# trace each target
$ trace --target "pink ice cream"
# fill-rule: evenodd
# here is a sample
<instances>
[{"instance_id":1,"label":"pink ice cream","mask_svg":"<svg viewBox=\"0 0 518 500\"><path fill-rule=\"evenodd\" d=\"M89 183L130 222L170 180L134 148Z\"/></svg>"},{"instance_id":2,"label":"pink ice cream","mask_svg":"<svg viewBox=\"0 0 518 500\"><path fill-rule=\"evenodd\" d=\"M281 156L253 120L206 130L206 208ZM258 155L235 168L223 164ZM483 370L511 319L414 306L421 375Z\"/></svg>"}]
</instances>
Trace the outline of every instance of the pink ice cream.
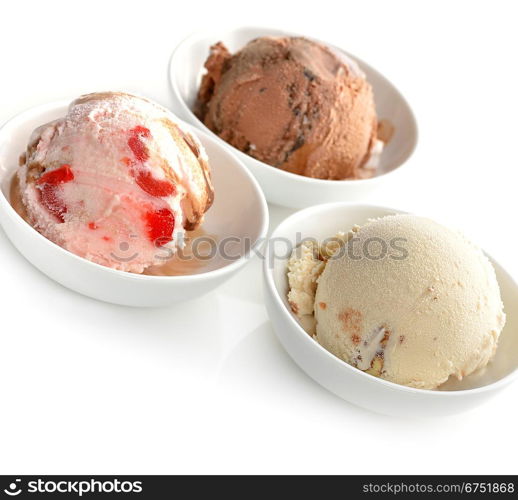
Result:
<instances>
[{"instance_id":1,"label":"pink ice cream","mask_svg":"<svg viewBox=\"0 0 518 500\"><path fill-rule=\"evenodd\" d=\"M102 265L121 270L139 273L152 265L163 263L183 242L183 232L199 226L214 197L207 156L199 141L181 128L167 110L145 99L126 94L109 92L82 96L71 104L65 117L38 128L32 135L19 175L22 198L33 226L46 237L69 251Z\"/></svg>"}]
</instances>

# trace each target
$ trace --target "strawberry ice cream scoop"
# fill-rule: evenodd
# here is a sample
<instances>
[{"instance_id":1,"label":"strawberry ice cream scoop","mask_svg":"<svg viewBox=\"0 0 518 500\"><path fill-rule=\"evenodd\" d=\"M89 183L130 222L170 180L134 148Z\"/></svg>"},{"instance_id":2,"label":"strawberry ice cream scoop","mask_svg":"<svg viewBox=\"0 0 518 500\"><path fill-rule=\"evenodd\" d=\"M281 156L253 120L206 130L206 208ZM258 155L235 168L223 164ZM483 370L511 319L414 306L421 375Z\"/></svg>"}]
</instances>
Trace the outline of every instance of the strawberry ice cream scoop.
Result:
<instances>
[{"instance_id":1,"label":"strawberry ice cream scoop","mask_svg":"<svg viewBox=\"0 0 518 500\"><path fill-rule=\"evenodd\" d=\"M116 269L138 273L150 266L162 263L182 246L184 230L191 230L199 226L213 199L213 190L207 156L198 140L180 127L167 110L145 99L121 93L106 92L82 96L71 104L66 116L34 130L23 163L18 173L23 201L32 225L46 237L69 251L97 263Z\"/></svg>"}]
</instances>

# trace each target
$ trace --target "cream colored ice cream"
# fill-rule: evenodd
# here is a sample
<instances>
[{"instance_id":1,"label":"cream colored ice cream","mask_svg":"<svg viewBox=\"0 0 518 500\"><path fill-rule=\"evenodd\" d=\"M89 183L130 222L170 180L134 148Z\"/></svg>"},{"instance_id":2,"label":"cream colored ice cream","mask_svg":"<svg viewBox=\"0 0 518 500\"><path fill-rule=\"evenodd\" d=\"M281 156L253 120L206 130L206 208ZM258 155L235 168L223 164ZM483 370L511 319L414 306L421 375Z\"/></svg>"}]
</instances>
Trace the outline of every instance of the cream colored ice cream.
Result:
<instances>
[{"instance_id":1,"label":"cream colored ice cream","mask_svg":"<svg viewBox=\"0 0 518 500\"><path fill-rule=\"evenodd\" d=\"M170 112L151 101L124 93L106 92L82 96L71 104L66 116L36 129L31 137L18 174L22 198L31 224L46 237L69 251L99 264L121 270L139 273L154 264L160 264L183 244L183 232L198 227L212 202L213 194L207 155L198 140L178 125Z\"/></svg>"},{"instance_id":2,"label":"cream colored ice cream","mask_svg":"<svg viewBox=\"0 0 518 500\"><path fill-rule=\"evenodd\" d=\"M460 379L486 365L494 355L500 333L505 323L505 316L494 269L483 253L463 236L428 219L410 215L396 215L374 220L357 229L341 251L328 259L319 252L311 265L307 254L294 254L289 264L290 300L299 314L311 312L307 305L312 299L316 328L315 339L330 352L359 369L396 383L423 389L434 389L453 376ZM310 277L294 276L298 270L313 270ZM304 288L307 294L303 297L297 284L309 282L313 284ZM364 252L369 247L370 259Z\"/></svg>"}]
</instances>

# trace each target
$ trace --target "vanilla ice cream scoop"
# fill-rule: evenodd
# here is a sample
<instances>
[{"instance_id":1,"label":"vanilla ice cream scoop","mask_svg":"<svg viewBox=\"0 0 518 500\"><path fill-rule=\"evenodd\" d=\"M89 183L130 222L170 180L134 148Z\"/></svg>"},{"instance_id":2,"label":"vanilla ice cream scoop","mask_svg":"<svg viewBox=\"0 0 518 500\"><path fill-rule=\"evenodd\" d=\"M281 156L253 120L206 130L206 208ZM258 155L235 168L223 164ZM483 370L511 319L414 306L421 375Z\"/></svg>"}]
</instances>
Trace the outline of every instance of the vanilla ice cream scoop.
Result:
<instances>
[{"instance_id":1,"label":"vanilla ice cream scoop","mask_svg":"<svg viewBox=\"0 0 518 500\"><path fill-rule=\"evenodd\" d=\"M183 243L183 231L197 228L212 202L213 194L207 155L198 140L178 125L172 115L164 108L143 98L121 93L106 92L82 96L70 105L67 115L34 131L18 174L22 198L31 224L46 237L69 251L95 262L112 268L139 273L151 265L161 263Z\"/></svg>"},{"instance_id":2,"label":"vanilla ice cream scoop","mask_svg":"<svg viewBox=\"0 0 518 500\"><path fill-rule=\"evenodd\" d=\"M484 254L463 236L428 219L411 215L394 215L371 221L355 231L354 235L328 260L317 282L314 304L316 327L315 339L333 354L361 370L399 384L426 389L436 388L452 376L460 379L487 364L494 355L500 333L505 323L505 316L494 269Z\"/></svg>"}]
</instances>

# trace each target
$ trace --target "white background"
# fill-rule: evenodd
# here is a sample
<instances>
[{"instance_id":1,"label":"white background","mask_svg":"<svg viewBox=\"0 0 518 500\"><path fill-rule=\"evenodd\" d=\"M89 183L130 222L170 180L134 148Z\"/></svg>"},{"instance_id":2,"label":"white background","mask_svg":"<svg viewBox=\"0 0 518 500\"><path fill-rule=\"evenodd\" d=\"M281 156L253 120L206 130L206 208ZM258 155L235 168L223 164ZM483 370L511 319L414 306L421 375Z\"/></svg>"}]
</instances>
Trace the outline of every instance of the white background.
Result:
<instances>
[{"instance_id":1,"label":"white background","mask_svg":"<svg viewBox=\"0 0 518 500\"><path fill-rule=\"evenodd\" d=\"M108 305L75 294L47 279L16 252L0 229L0 254L3 270L0 285L0 378L2 409L0 413L0 474L93 473L516 473L518 383L510 387L487 404L460 416L430 420L385 418L354 407L319 387L295 366L276 341L262 302L260 263L258 259L220 289L196 301L160 310L140 310ZM0 122L33 105L102 90L125 90L144 94L167 106L170 102L167 74L168 57L178 41L194 30L210 25L265 25L297 31L329 41L366 60L394 82L413 106L420 128L420 143L398 190L377 193L370 201L435 216L457 225L518 276L516 220L518 80L516 12L512 2L425 2L233 1L169 1L115 2L90 0L86 2L4 2L0 22ZM271 206L273 227L292 211Z\"/></svg>"}]
</instances>

